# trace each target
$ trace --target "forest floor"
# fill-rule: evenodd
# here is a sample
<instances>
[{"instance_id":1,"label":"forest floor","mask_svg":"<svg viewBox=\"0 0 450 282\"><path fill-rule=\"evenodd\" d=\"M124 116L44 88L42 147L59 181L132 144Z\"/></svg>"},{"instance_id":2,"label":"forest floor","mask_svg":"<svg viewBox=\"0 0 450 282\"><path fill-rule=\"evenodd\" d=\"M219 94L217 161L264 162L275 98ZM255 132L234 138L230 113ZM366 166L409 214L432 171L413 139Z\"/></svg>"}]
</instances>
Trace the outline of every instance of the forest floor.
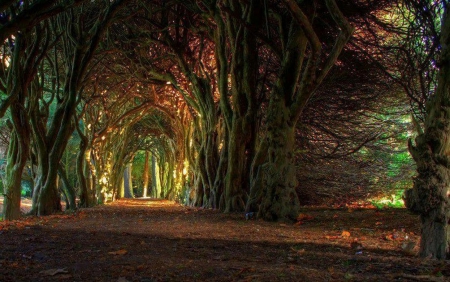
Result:
<instances>
[{"instance_id":1,"label":"forest floor","mask_svg":"<svg viewBox=\"0 0 450 282\"><path fill-rule=\"evenodd\" d=\"M450 263L416 258L419 227L417 217L402 209L375 210L353 206L342 208L312 207L302 209L298 224L273 223L256 220L246 220L244 214L232 213L226 214L211 210L186 207L163 200L134 199L118 201L114 203L48 217L26 217L20 221L0 222L0 281L227 281L447 281L450 276Z\"/></svg>"}]
</instances>

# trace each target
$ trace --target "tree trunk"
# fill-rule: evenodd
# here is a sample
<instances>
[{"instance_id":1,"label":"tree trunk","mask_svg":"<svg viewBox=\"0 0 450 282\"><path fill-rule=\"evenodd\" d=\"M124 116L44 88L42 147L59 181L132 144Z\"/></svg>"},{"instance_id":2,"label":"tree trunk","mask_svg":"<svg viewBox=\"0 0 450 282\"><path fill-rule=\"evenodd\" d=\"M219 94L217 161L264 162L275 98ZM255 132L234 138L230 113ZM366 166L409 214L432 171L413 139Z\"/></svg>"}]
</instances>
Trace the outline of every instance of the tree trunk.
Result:
<instances>
[{"instance_id":1,"label":"tree trunk","mask_svg":"<svg viewBox=\"0 0 450 282\"><path fill-rule=\"evenodd\" d=\"M263 170L262 181L263 188L262 195L262 202L257 216L271 221L282 220L295 221L298 215L300 205L296 191L297 182L294 163L293 163L295 139L295 127L289 123L290 119L289 110L284 104L282 99L273 98L269 107L267 135L267 143L268 149L267 153L268 161L261 169Z\"/></svg>"},{"instance_id":2,"label":"tree trunk","mask_svg":"<svg viewBox=\"0 0 450 282\"><path fill-rule=\"evenodd\" d=\"M87 189L88 193L89 206L91 206L95 205L96 199L96 187L97 179L94 161L94 159L92 155L92 149L90 149L85 152L85 159L83 167L84 174L86 178Z\"/></svg>"},{"instance_id":3,"label":"tree trunk","mask_svg":"<svg viewBox=\"0 0 450 282\"><path fill-rule=\"evenodd\" d=\"M66 198L66 210L75 210L76 208L76 198L75 191L72 185L71 185L67 176L66 170L63 168L62 163L58 169L58 174L62 183L62 189Z\"/></svg>"},{"instance_id":4,"label":"tree trunk","mask_svg":"<svg viewBox=\"0 0 450 282\"><path fill-rule=\"evenodd\" d=\"M441 259L445 259L449 257L450 232L449 228L450 208L449 194L450 174L450 106L450 20L448 7L446 5L441 31L441 61L436 91L427 104L427 111L424 126L424 132L421 132L415 140L415 146L409 141L409 150L417 165L418 174L414 181L413 189L407 192L406 204L409 209L420 214L421 222L421 233L420 256Z\"/></svg>"},{"instance_id":5,"label":"tree trunk","mask_svg":"<svg viewBox=\"0 0 450 282\"><path fill-rule=\"evenodd\" d=\"M229 141L228 136L228 131L224 125L224 134L223 141L224 143L220 154L219 163L217 170L215 179L213 189L211 190L210 205L214 210L220 208L220 199L225 189L225 180L227 172L228 158L228 149L227 151Z\"/></svg>"},{"instance_id":6,"label":"tree trunk","mask_svg":"<svg viewBox=\"0 0 450 282\"><path fill-rule=\"evenodd\" d=\"M421 222L421 242L419 255L422 257L430 257L438 259L444 259L448 256L449 238L449 229L448 225L449 217L448 183L450 183L450 171L448 167L449 163L442 162L447 158L445 151L449 149L445 139L437 140L448 134L450 128L447 121L443 127L426 127L424 132L416 138L416 146L413 146L410 141L410 151L413 157L416 162L418 174L414 180L414 188L406 193L405 204L409 210L420 214ZM449 105L436 108L437 111L449 111ZM432 113L427 121L430 122L434 115Z\"/></svg>"},{"instance_id":7,"label":"tree trunk","mask_svg":"<svg viewBox=\"0 0 450 282\"><path fill-rule=\"evenodd\" d=\"M240 211L245 211L244 195L245 187L248 180L245 176L246 168L246 160L245 156L247 133L243 131L244 118L234 117L230 134L228 152L228 163L226 179L225 193L225 212Z\"/></svg>"},{"instance_id":8,"label":"tree trunk","mask_svg":"<svg viewBox=\"0 0 450 282\"><path fill-rule=\"evenodd\" d=\"M11 98L9 107L10 113L10 119L12 126L11 138L8 150L5 185L4 188L4 195L3 218L6 220L14 220L20 218L21 214L20 210L21 194L21 183L23 171L30 153L30 146L31 138L26 103L28 96L28 88L35 74L29 70L32 68L33 63L31 59L24 60L24 53L26 45L24 39L27 35L24 33L17 33L15 36L15 44L13 53L11 57L11 65L8 71L7 80L7 91ZM28 39L32 38L28 34Z\"/></svg>"},{"instance_id":9,"label":"tree trunk","mask_svg":"<svg viewBox=\"0 0 450 282\"><path fill-rule=\"evenodd\" d=\"M155 156L152 153L152 159L151 157L152 163L152 187L153 197L156 198L160 198L161 188L160 176L159 169L159 165L157 161Z\"/></svg>"},{"instance_id":10,"label":"tree trunk","mask_svg":"<svg viewBox=\"0 0 450 282\"><path fill-rule=\"evenodd\" d=\"M47 177L45 178L45 182L41 189L38 199L38 207L37 212L38 216L49 215L53 214L62 210L60 194L57 188L57 176L60 157L57 164L56 161L51 162L49 167Z\"/></svg>"},{"instance_id":11,"label":"tree trunk","mask_svg":"<svg viewBox=\"0 0 450 282\"><path fill-rule=\"evenodd\" d=\"M12 131L8 152L8 158L6 170L6 178L4 190L3 219L6 220L15 220L20 218L21 216L20 206L21 202L21 183L23 170L27 159L23 154L27 154L27 148L21 148L24 144L21 145L17 136L15 130Z\"/></svg>"},{"instance_id":12,"label":"tree trunk","mask_svg":"<svg viewBox=\"0 0 450 282\"><path fill-rule=\"evenodd\" d=\"M148 188L149 180L149 152L147 151L145 151L145 158L143 176L143 192L142 197L147 197Z\"/></svg>"},{"instance_id":13,"label":"tree trunk","mask_svg":"<svg viewBox=\"0 0 450 282\"><path fill-rule=\"evenodd\" d=\"M134 196L132 184L132 165L130 162L128 165L127 163L125 170L123 174L124 182L124 198L134 198Z\"/></svg>"},{"instance_id":14,"label":"tree trunk","mask_svg":"<svg viewBox=\"0 0 450 282\"><path fill-rule=\"evenodd\" d=\"M91 198L90 184L87 177L91 172L87 169L90 161L90 150L88 150L88 139L81 130L77 124L76 126L77 132L80 137L79 150L77 154L76 165L76 172L79 184L80 192L80 198L79 207L89 207L93 205L93 198ZM84 173L87 172L87 175Z\"/></svg>"},{"instance_id":15,"label":"tree trunk","mask_svg":"<svg viewBox=\"0 0 450 282\"><path fill-rule=\"evenodd\" d=\"M214 130L207 133L206 135L205 158L205 162L206 172L208 187L207 191L205 191L205 196L203 200L203 207L212 208L212 198L217 198L216 194L215 196L214 186L218 169L219 163L219 156L217 142L217 132L214 128Z\"/></svg>"},{"instance_id":16,"label":"tree trunk","mask_svg":"<svg viewBox=\"0 0 450 282\"><path fill-rule=\"evenodd\" d=\"M262 183L263 164L266 162L268 149L267 142L266 140L262 140L260 144L257 152L254 158L251 166L250 175L250 190L249 197L246 204L246 213L253 212L258 212L263 196L262 194L264 185Z\"/></svg>"}]
</instances>

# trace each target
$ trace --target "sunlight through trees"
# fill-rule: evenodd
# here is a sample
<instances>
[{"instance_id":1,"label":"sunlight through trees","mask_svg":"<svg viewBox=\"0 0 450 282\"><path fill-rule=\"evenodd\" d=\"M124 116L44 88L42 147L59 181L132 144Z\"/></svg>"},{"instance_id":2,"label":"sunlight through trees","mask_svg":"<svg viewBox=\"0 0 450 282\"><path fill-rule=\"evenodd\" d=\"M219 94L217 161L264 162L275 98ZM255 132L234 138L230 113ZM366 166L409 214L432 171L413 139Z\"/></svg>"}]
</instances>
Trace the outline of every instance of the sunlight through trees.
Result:
<instances>
[{"instance_id":1,"label":"sunlight through trees","mask_svg":"<svg viewBox=\"0 0 450 282\"><path fill-rule=\"evenodd\" d=\"M252 213L263 220L296 222L301 204L335 204L401 194L406 188L406 206L421 216L422 230L421 256L443 259L449 254L448 135L448 40L447 1L352 1L330 0L317 1L227 0L216 1L108 0L83 1L10 0L0 3L0 139L2 188L4 197L3 220L13 220L21 218L20 204L25 182L32 200L31 214L42 216L62 211L62 199L66 209L85 208L122 198L145 197L169 199L186 205L232 212Z\"/></svg>"}]
</instances>

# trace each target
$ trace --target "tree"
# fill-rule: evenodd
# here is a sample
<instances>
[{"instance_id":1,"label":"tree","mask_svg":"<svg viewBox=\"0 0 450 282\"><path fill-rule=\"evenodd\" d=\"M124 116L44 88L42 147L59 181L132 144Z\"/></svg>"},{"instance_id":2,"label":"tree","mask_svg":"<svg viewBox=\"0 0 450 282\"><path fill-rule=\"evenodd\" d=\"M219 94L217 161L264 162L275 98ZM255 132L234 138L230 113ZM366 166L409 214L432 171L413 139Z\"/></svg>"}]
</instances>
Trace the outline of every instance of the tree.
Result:
<instances>
[{"instance_id":1,"label":"tree","mask_svg":"<svg viewBox=\"0 0 450 282\"><path fill-rule=\"evenodd\" d=\"M57 87L54 96L57 104L55 114L51 119L48 127L40 121L32 122L38 158L38 173L39 177L34 189L33 213L40 215L50 214L61 209L58 192L56 186L57 170L67 143L74 129L73 120L76 114L76 108L79 103L85 80L85 76L88 75L95 52L104 34L122 5L127 2L118 0L106 6L100 16L94 18L89 24L82 21L80 10L71 10L52 19L55 32L63 32L61 44L55 46L56 57L47 60L52 67L53 74L58 80L58 86L62 84L62 91ZM36 113L31 117L35 119L40 116L40 109L36 107ZM91 11L93 14L96 3L91 3ZM65 74L61 73L60 65L64 66Z\"/></svg>"},{"instance_id":2,"label":"tree","mask_svg":"<svg viewBox=\"0 0 450 282\"><path fill-rule=\"evenodd\" d=\"M397 87L372 60L367 60L366 54L353 47L353 38L341 53L339 63L332 70L307 105L297 125L295 159L297 178L301 184L297 190L301 204L313 204L354 200L375 197L388 193L399 193L411 184L413 161L409 156L406 141L411 130L409 119L410 112L407 99L401 87Z\"/></svg>"},{"instance_id":3,"label":"tree","mask_svg":"<svg viewBox=\"0 0 450 282\"><path fill-rule=\"evenodd\" d=\"M422 223L420 256L444 259L448 254L448 180L448 169L446 153L448 149L447 139L448 119L446 115L448 99L447 87L448 81L448 35L449 31L448 8L448 1L414 1L404 0L395 9L391 9L390 22L383 21L381 17L373 23L379 26L379 32L373 32L364 39L369 41L372 48L368 49L371 57L375 59L390 78L401 86L410 99L413 124L417 135L415 142L409 141L408 145L410 153L416 163L417 171L413 188L405 192L405 205L412 211L420 215Z\"/></svg>"},{"instance_id":4,"label":"tree","mask_svg":"<svg viewBox=\"0 0 450 282\"><path fill-rule=\"evenodd\" d=\"M4 193L5 197L4 210L4 218L8 220L16 219L20 217L20 208L21 184L23 171L30 152L31 141L28 106L29 92L36 92L36 88L31 89L32 85L37 80L36 76L38 67L44 56L47 50L49 42L49 29L39 24L37 26L18 32L6 41L7 45L3 50L10 50L10 53L4 52L1 57L10 57L10 62L5 73L6 75L6 85L2 85L8 96L2 101L1 108L9 108L10 117L12 129L12 133L8 150L5 185ZM45 31L46 36L42 37Z\"/></svg>"},{"instance_id":5,"label":"tree","mask_svg":"<svg viewBox=\"0 0 450 282\"><path fill-rule=\"evenodd\" d=\"M440 29L440 58L437 64L439 68L437 79L437 86L427 102L425 116L424 125L415 139L415 145L410 141L409 146L410 152L416 163L418 174L414 180L414 188L407 193L407 205L409 209L420 214L421 224L421 235L420 256L441 259L449 258L450 234L449 230L450 208L449 196L450 170L450 145L448 141L450 129L450 10L450 3L446 1L439 1L439 5L442 10L442 23Z\"/></svg>"},{"instance_id":6,"label":"tree","mask_svg":"<svg viewBox=\"0 0 450 282\"><path fill-rule=\"evenodd\" d=\"M142 197L147 197L149 185L149 155L150 157L149 151L145 150L144 164L143 171L143 185L142 189L143 189Z\"/></svg>"},{"instance_id":7,"label":"tree","mask_svg":"<svg viewBox=\"0 0 450 282\"><path fill-rule=\"evenodd\" d=\"M322 82L333 65L353 32L353 28L343 15L334 1L326 1L327 10L340 32L336 37L333 47L329 49L325 55L322 45L325 41L320 36L325 38L325 34L318 34L314 29L312 24L313 18L306 16L315 14L304 12L315 7L304 3L301 8L295 1L283 1L293 18L291 22L281 23L282 33L287 37L281 38L284 49L279 52L281 56L279 73L273 87L267 111L267 134L264 140L265 144L260 146L260 150L267 150L267 157L264 164L260 166L260 173L256 176L258 185L253 185L252 189L261 189L262 201L257 215L267 220L295 220L298 214L299 203L296 191L297 183L293 157L295 140L295 127L308 101ZM261 193L252 191L253 196ZM320 13L326 13L322 9Z\"/></svg>"},{"instance_id":8,"label":"tree","mask_svg":"<svg viewBox=\"0 0 450 282\"><path fill-rule=\"evenodd\" d=\"M68 8L79 4L85 0L69 0L58 3L52 0L23 1L11 0L7 0L0 3L0 42L2 42L9 36L17 32L37 25L41 22L64 11Z\"/></svg>"}]
</instances>

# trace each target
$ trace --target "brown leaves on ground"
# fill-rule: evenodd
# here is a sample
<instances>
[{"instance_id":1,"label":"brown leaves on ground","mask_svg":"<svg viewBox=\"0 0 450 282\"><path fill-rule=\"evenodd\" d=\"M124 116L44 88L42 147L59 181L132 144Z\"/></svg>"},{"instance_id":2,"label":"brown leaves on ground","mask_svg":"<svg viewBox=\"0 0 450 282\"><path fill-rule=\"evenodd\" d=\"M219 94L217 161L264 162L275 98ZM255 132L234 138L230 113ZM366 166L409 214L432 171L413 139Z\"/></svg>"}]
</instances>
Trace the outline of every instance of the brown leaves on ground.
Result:
<instances>
[{"instance_id":1,"label":"brown leaves on ground","mask_svg":"<svg viewBox=\"0 0 450 282\"><path fill-rule=\"evenodd\" d=\"M418 248L418 219L403 210L392 210L376 211L368 209L352 209L350 213L347 207L332 209L319 207L304 209L297 220L302 224L283 224L266 222L259 220L245 220L245 215L235 213L225 214L212 210L184 207L165 200L120 200L115 203L82 210L70 215L60 215L40 218L32 217L17 222L1 223L0 238L2 245L0 249L0 276L2 281L177 281L392 281L439 281L450 276L450 267L448 262L421 260L413 256Z\"/></svg>"},{"instance_id":2,"label":"brown leaves on ground","mask_svg":"<svg viewBox=\"0 0 450 282\"><path fill-rule=\"evenodd\" d=\"M108 254L115 255L123 255L127 254L128 251L124 249L121 249L121 250L110 252L108 252Z\"/></svg>"}]
</instances>

